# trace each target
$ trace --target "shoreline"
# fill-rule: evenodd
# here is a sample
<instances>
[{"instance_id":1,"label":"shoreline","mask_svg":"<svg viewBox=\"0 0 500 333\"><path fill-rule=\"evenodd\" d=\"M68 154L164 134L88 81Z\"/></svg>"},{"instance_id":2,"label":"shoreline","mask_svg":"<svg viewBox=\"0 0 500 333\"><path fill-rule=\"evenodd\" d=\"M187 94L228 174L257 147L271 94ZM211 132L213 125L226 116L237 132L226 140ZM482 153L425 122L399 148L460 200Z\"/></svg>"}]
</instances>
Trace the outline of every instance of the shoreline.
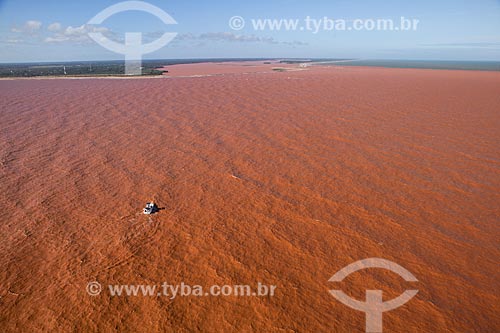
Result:
<instances>
[{"instance_id":1,"label":"shoreline","mask_svg":"<svg viewBox=\"0 0 500 333\"><path fill-rule=\"evenodd\" d=\"M322 63L297 63L291 64L281 63L274 61L269 64L265 60L256 65L256 61L243 61L241 62L214 62L192 63L169 65L158 69L181 69L181 74L166 72L160 75L129 76L119 75L99 76L101 75L89 76L43 76L21 77L0 77L0 81L29 80L84 80L88 79L93 80L106 80L104 79L119 80L171 79L178 78L194 78L233 75L264 74L279 72L285 73L308 71L312 70L339 69L343 70L348 69L359 69L364 70L368 69L379 70L383 69L399 71L400 70L429 71L464 72L471 73L475 72L486 73L496 73L500 74L499 70L473 69L431 68L407 67L371 66L365 65L329 65ZM213 69L219 66L232 69L232 71L217 70L206 73L207 69ZM252 71L247 69L252 67L259 70ZM196 67L199 73L195 70L188 67ZM188 69L187 73L183 69Z\"/></svg>"}]
</instances>

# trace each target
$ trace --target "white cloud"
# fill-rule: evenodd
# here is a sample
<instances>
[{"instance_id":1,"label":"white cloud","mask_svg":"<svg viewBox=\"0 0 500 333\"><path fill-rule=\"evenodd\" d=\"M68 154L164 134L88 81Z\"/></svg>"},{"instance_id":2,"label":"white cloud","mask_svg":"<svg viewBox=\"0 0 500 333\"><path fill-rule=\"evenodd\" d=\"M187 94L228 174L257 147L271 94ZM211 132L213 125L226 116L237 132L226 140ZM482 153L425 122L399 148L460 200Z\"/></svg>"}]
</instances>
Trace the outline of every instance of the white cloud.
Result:
<instances>
[{"instance_id":1,"label":"white cloud","mask_svg":"<svg viewBox=\"0 0 500 333\"><path fill-rule=\"evenodd\" d=\"M11 28L11 32L18 33L22 33L33 34L37 32L41 29L42 25L42 22L34 20L28 20L30 21L26 21L22 27L13 27Z\"/></svg>"},{"instance_id":2,"label":"white cloud","mask_svg":"<svg viewBox=\"0 0 500 333\"><path fill-rule=\"evenodd\" d=\"M99 27L87 24L76 27L69 26L64 29L60 27L59 31L51 36L45 38L43 42L50 43L73 42L83 43L81 42L91 42L91 40L87 33L94 32L99 32L104 34L108 36L113 33L107 28L103 27Z\"/></svg>"},{"instance_id":3,"label":"white cloud","mask_svg":"<svg viewBox=\"0 0 500 333\"><path fill-rule=\"evenodd\" d=\"M231 32L214 32L210 33L206 33L200 34L197 38L201 40L218 41L241 42L257 42L274 43L278 43L271 37L260 37L253 35L241 35L235 34Z\"/></svg>"},{"instance_id":4,"label":"white cloud","mask_svg":"<svg viewBox=\"0 0 500 333\"><path fill-rule=\"evenodd\" d=\"M30 30L32 31L36 31L40 30L41 26L42 26L42 22L33 20L32 20L25 22L25 27Z\"/></svg>"},{"instance_id":5,"label":"white cloud","mask_svg":"<svg viewBox=\"0 0 500 333\"><path fill-rule=\"evenodd\" d=\"M21 43L24 41L20 39L7 39L6 43L7 42L9 44L16 44Z\"/></svg>"},{"instance_id":6,"label":"white cloud","mask_svg":"<svg viewBox=\"0 0 500 333\"><path fill-rule=\"evenodd\" d=\"M60 35L61 36L47 37L44 40L44 42L49 43L54 43L63 42L69 40L67 37Z\"/></svg>"},{"instance_id":7,"label":"white cloud","mask_svg":"<svg viewBox=\"0 0 500 333\"><path fill-rule=\"evenodd\" d=\"M202 42L206 41L219 42L231 42L254 43L281 44L285 45L296 46L301 46L308 45L307 43L298 41L289 42L287 41L279 41L271 37L261 37L254 35L243 35L237 34L230 32L211 32L207 33L204 33L197 35L190 33L182 34L178 35L176 39L179 41L197 41Z\"/></svg>"},{"instance_id":8,"label":"white cloud","mask_svg":"<svg viewBox=\"0 0 500 333\"><path fill-rule=\"evenodd\" d=\"M55 23L50 24L47 29L49 31L53 32L57 32L61 30L62 28L61 24L57 22L53 22Z\"/></svg>"}]
</instances>

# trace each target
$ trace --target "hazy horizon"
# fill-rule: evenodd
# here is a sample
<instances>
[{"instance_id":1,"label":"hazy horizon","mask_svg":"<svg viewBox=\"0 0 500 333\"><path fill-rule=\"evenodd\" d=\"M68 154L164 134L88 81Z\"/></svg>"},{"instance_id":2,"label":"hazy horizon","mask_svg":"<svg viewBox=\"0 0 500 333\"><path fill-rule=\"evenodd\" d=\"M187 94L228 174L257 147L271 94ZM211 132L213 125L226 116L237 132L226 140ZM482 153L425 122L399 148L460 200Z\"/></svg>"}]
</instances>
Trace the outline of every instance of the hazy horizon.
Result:
<instances>
[{"instance_id":1,"label":"hazy horizon","mask_svg":"<svg viewBox=\"0 0 500 333\"><path fill-rule=\"evenodd\" d=\"M238 57L213 57L207 58L201 57L197 58L195 57L191 58L188 57L184 58L146 58L142 61L178 61L176 60L185 61L236 61L259 60L263 61L266 60L304 60L304 62L322 60L322 61L337 60L362 61L397 61L420 62L428 62L471 63L500 63L500 60L477 60L473 59L469 60L441 59L392 58L327 58L301 57L297 58L289 57L260 57L256 58ZM10 62L4 62L0 61L0 64L41 64L45 63L49 64L56 63L74 63L123 62L123 59L116 58L114 59L92 59L88 60L78 59L74 60L34 61Z\"/></svg>"}]
</instances>

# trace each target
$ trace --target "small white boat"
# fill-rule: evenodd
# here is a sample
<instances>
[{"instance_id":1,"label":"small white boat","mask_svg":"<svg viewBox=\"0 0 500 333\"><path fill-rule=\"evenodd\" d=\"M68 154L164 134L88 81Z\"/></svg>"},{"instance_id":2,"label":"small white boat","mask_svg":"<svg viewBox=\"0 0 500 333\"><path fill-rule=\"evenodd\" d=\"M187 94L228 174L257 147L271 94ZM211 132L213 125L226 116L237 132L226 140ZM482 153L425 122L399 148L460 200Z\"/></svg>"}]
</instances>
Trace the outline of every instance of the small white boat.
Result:
<instances>
[{"instance_id":1,"label":"small white boat","mask_svg":"<svg viewBox=\"0 0 500 333\"><path fill-rule=\"evenodd\" d=\"M153 214L158 211L158 206L153 202L148 202L143 210L143 214L147 214L148 215Z\"/></svg>"}]
</instances>

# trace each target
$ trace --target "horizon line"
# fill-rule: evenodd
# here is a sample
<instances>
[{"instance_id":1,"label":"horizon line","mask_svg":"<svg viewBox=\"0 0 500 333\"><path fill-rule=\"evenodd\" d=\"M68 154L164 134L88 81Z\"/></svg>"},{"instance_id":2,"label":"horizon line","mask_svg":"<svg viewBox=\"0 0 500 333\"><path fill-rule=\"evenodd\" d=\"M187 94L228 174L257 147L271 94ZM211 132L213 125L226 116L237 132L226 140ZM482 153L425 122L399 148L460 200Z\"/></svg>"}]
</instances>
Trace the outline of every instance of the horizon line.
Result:
<instances>
[{"instance_id":1,"label":"horizon line","mask_svg":"<svg viewBox=\"0 0 500 333\"><path fill-rule=\"evenodd\" d=\"M421 59L399 58L338 58L312 57L308 58L302 57L226 57L201 57L199 58L171 58L143 59L142 62L153 61L165 61L188 60L202 61L205 60L237 60L241 61L250 60L302 60L305 62L317 60L339 60L362 61L428 61L464 62L483 62L500 63L500 60L468 60L446 59ZM76 60L32 61L10 62L5 62L0 60L0 65L17 64L45 64L68 63L79 63L102 62L123 62L124 59L102 59L98 60Z\"/></svg>"}]
</instances>

